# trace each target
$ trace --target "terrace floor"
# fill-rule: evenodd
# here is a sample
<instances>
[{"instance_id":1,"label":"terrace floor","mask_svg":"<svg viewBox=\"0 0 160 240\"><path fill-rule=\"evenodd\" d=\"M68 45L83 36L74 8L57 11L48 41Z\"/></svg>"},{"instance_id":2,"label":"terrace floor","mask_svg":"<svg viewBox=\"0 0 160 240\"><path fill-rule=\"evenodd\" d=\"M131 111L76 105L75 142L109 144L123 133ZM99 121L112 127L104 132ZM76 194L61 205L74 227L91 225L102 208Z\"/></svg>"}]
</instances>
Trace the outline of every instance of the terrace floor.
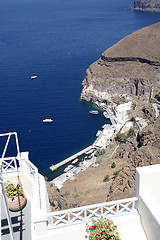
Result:
<instances>
[{"instance_id":1,"label":"terrace floor","mask_svg":"<svg viewBox=\"0 0 160 240\"><path fill-rule=\"evenodd\" d=\"M129 214L117 217L112 217L113 222L117 225L119 233L121 240L137 240L135 239L147 240L146 236L143 229L140 221L140 217L138 213L131 213ZM41 239L50 240L54 240L52 239L59 240L84 240L88 239L85 231L86 225L84 222L83 224L79 224L53 229L48 231L48 236L36 238L38 240L43 240Z\"/></svg>"},{"instance_id":2,"label":"terrace floor","mask_svg":"<svg viewBox=\"0 0 160 240\"><path fill-rule=\"evenodd\" d=\"M27 203L24 209L20 211L16 212L13 212L9 211L10 213L12 223L14 239L17 240L31 240L31 208L29 200L27 200ZM1 200L1 205L2 203L1 210L1 239L4 240L9 240L11 239L9 229L6 212L5 209L3 200Z\"/></svg>"}]
</instances>

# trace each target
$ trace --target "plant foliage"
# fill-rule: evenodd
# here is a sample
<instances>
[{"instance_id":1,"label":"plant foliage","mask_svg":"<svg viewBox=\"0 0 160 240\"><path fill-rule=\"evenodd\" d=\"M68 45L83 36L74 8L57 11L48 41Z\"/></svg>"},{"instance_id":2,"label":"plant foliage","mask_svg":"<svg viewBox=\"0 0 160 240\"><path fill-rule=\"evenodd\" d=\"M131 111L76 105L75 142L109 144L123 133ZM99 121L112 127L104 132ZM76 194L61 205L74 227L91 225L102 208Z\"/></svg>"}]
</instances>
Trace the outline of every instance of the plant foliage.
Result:
<instances>
[{"instance_id":1,"label":"plant foliage","mask_svg":"<svg viewBox=\"0 0 160 240\"><path fill-rule=\"evenodd\" d=\"M18 182L17 185L13 185L15 184L9 182L8 180L4 185L5 185L5 189L7 197L12 199L12 200L16 197L20 195L23 195L23 188L21 182Z\"/></svg>"},{"instance_id":2,"label":"plant foliage","mask_svg":"<svg viewBox=\"0 0 160 240\"><path fill-rule=\"evenodd\" d=\"M111 168L115 168L116 167L116 163L114 161L113 163L112 161Z\"/></svg>"},{"instance_id":3,"label":"plant foliage","mask_svg":"<svg viewBox=\"0 0 160 240\"><path fill-rule=\"evenodd\" d=\"M121 144L122 143L126 143L127 139L127 136L123 133L118 132L115 138L116 141Z\"/></svg>"},{"instance_id":4,"label":"plant foliage","mask_svg":"<svg viewBox=\"0 0 160 240\"><path fill-rule=\"evenodd\" d=\"M120 240L119 235L119 233L117 231L117 227L118 226L114 225L113 221L110 220L102 217L101 218L97 220L93 219L92 222L93 223L89 226L90 225L86 224L86 231L89 235L89 239L92 240Z\"/></svg>"},{"instance_id":5,"label":"plant foliage","mask_svg":"<svg viewBox=\"0 0 160 240\"><path fill-rule=\"evenodd\" d=\"M104 177L103 182L106 182L110 180L110 176L108 174Z\"/></svg>"},{"instance_id":6,"label":"plant foliage","mask_svg":"<svg viewBox=\"0 0 160 240\"><path fill-rule=\"evenodd\" d=\"M98 149L95 155L97 157L102 155L105 154L105 149Z\"/></svg>"},{"instance_id":7,"label":"plant foliage","mask_svg":"<svg viewBox=\"0 0 160 240\"><path fill-rule=\"evenodd\" d=\"M132 137L136 135L133 128L131 127L128 132L127 135L127 137Z\"/></svg>"}]
</instances>

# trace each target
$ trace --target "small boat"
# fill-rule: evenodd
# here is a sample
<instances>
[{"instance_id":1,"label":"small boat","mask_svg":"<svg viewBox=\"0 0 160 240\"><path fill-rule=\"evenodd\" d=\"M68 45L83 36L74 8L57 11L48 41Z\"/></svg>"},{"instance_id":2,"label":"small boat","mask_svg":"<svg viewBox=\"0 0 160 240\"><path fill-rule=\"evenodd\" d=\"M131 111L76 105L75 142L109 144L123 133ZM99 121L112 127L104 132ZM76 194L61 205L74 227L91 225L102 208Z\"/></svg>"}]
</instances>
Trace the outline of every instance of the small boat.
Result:
<instances>
[{"instance_id":1,"label":"small boat","mask_svg":"<svg viewBox=\"0 0 160 240\"><path fill-rule=\"evenodd\" d=\"M96 110L92 110L88 112L91 114L96 115L98 114L98 111Z\"/></svg>"},{"instance_id":2,"label":"small boat","mask_svg":"<svg viewBox=\"0 0 160 240\"><path fill-rule=\"evenodd\" d=\"M94 149L92 149L90 150L84 153L88 155L94 152Z\"/></svg>"},{"instance_id":3,"label":"small boat","mask_svg":"<svg viewBox=\"0 0 160 240\"><path fill-rule=\"evenodd\" d=\"M54 121L51 119L44 119L43 122L46 123L50 123Z\"/></svg>"},{"instance_id":4,"label":"small boat","mask_svg":"<svg viewBox=\"0 0 160 240\"><path fill-rule=\"evenodd\" d=\"M103 112L104 117L108 119L109 117L108 113L107 112Z\"/></svg>"},{"instance_id":5,"label":"small boat","mask_svg":"<svg viewBox=\"0 0 160 240\"><path fill-rule=\"evenodd\" d=\"M64 172L67 172L73 168L73 165L68 165L64 170Z\"/></svg>"},{"instance_id":6,"label":"small boat","mask_svg":"<svg viewBox=\"0 0 160 240\"><path fill-rule=\"evenodd\" d=\"M97 130L99 131L97 132L96 137L99 137L102 131L101 130Z\"/></svg>"},{"instance_id":7,"label":"small boat","mask_svg":"<svg viewBox=\"0 0 160 240\"><path fill-rule=\"evenodd\" d=\"M76 164L74 163L78 162L79 159L77 158L71 162L73 163L71 164Z\"/></svg>"},{"instance_id":8,"label":"small boat","mask_svg":"<svg viewBox=\"0 0 160 240\"><path fill-rule=\"evenodd\" d=\"M32 80L37 78L37 76L31 76L31 78Z\"/></svg>"}]
</instances>

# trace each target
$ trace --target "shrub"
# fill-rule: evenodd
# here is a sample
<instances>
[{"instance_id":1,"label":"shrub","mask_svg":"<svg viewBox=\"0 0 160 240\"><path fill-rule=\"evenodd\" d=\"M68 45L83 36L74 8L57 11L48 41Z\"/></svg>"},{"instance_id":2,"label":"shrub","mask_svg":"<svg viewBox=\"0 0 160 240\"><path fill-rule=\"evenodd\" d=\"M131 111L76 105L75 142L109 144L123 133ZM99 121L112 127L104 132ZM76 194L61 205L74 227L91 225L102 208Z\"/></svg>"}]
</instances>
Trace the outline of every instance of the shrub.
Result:
<instances>
[{"instance_id":1,"label":"shrub","mask_svg":"<svg viewBox=\"0 0 160 240\"><path fill-rule=\"evenodd\" d=\"M135 117L131 117L130 121L135 122L135 120L136 122Z\"/></svg>"},{"instance_id":2,"label":"shrub","mask_svg":"<svg viewBox=\"0 0 160 240\"><path fill-rule=\"evenodd\" d=\"M128 132L127 137L132 137L136 135L133 128L131 127Z\"/></svg>"},{"instance_id":3,"label":"shrub","mask_svg":"<svg viewBox=\"0 0 160 240\"><path fill-rule=\"evenodd\" d=\"M127 139L127 135L126 137L124 133L119 133L121 132L117 133L116 137L115 138L116 141L121 144L122 143L126 143Z\"/></svg>"},{"instance_id":4,"label":"shrub","mask_svg":"<svg viewBox=\"0 0 160 240\"><path fill-rule=\"evenodd\" d=\"M103 182L106 182L110 180L110 176L108 175L106 175L103 180Z\"/></svg>"},{"instance_id":5,"label":"shrub","mask_svg":"<svg viewBox=\"0 0 160 240\"><path fill-rule=\"evenodd\" d=\"M128 102L128 100L123 96L121 97L120 97L113 99L113 102L118 105L123 104Z\"/></svg>"},{"instance_id":6,"label":"shrub","mask_svg":"<svg viewBox=\"0 0 160 240\"><path fill-rule=\"evenodd\" d=\"M105 153L105 149L98 149L96 152L95 156L97 157L104 154Z\"/></svg>"},{"instance_id":7,"label":"shrub","mask_svg":"<svg viewBox=\"0 0 160 240\"><path fill-rule=\"evenodd\" d=\"M122 169L120 169L118 170L113 173L114 179L118 176Z\"/></svg>"},{"instance_id":8,"label":"shrub","mask_svg":"<svg viewBox=\"0 0 160 240\"><path fill-rule=\"evenodd\" d=\"M136 103L133 103L132 106L133 111L136 107Z\"/></svg>"},{"instance_id":9,"label":"shrub","mask_svg":"<svg viewBox=\"0 0 160 240\"><path fill-rule=\"evenodd\" d=\"M115 168L116 166L115 162L114 161L111 165L111 168Z\"/></svg>"},{"instance_id":10,"label":"shrub","mask_svg":"<svg viewBox=\"0 0 160 240\"><path fill-rule=\"evenodd\" d=\"M117 231L117 227L118 226L114 225L113 221L110 220L102 217L100 219L96 220L93 219L92 222L93 223L89 226L90 225L86 224L86 231L89 235L89 239L92 240L120 240L119 235L119 233Z\"/></svg>"}]
</instances>

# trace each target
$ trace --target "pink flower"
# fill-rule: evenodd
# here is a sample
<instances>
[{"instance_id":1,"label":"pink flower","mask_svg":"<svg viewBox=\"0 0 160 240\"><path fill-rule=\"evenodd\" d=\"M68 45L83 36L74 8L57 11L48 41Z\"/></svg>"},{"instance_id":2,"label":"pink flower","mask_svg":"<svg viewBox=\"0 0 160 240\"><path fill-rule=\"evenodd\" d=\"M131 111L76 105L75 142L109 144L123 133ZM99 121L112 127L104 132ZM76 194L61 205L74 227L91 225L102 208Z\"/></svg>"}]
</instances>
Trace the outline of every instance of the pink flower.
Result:
<instances>
[{"instance_id":1,"label":"pink flower","mask_svg":"<svg viewBox=\"0 0 160 240\"><path fill-rule=\"evenodd\" d=\"M103 226L100 227L103 228Z\"/></svg>"},{"instance_id":2,"label":"pink flower","mask_svg":"<svg viewBox=\"0 0 160 240\"><path fill-rule=\"evenodd\" d=\"M101 233L103 236L103 231Z\"/></svg>"},{"instance_id":3,"label":"pink flower","mask_svg":"<svg viewBox=\"0 0 160 240\"><path fill-rule=\"evenodd\" d=\"M98 234L95 235L98 236Z\"/></svg>"},{"instance_id":4,"label":"pink flower","mask_svg":"<svg viewBox=\"0 0 160 240\"><path fill-rule=\"evenodd\" d=\"M109 226L106 227L109 228Z\"/></svg>"},{"instance_id":5,"label":"pink flower","mask_svg":"<svg viewBox=\"0 0 160 240\"><path fill-rule=\"evenodd\" d=\"M85 224L88 225L88 223Z\"/></svg>"},{"instance_id":6,"label":"pink flower","mask_svg":"<svg viewBox=\"0 0 160 240\"><path fill-rule=\"evenodd\" d=\"M96 237L97 240L100 238Z\"/></svg>"},{"instance_id":7,"label":"pink flower","mask_svg":"<svg viewBox=\"0 0 160 240\"><path fill-rule=\"evenodd\" d=\"M106 220L109 221L109 219Z\"/></svg>"},{"instance_id":8,"label":"pink flower","mask_svg":"<svg viewBox=\"0 0 160 240\"><path fill-rule=\"evenodd\" d=\"M90 229L93 230L93 228Z\"/></svg>"}]
</instances>

